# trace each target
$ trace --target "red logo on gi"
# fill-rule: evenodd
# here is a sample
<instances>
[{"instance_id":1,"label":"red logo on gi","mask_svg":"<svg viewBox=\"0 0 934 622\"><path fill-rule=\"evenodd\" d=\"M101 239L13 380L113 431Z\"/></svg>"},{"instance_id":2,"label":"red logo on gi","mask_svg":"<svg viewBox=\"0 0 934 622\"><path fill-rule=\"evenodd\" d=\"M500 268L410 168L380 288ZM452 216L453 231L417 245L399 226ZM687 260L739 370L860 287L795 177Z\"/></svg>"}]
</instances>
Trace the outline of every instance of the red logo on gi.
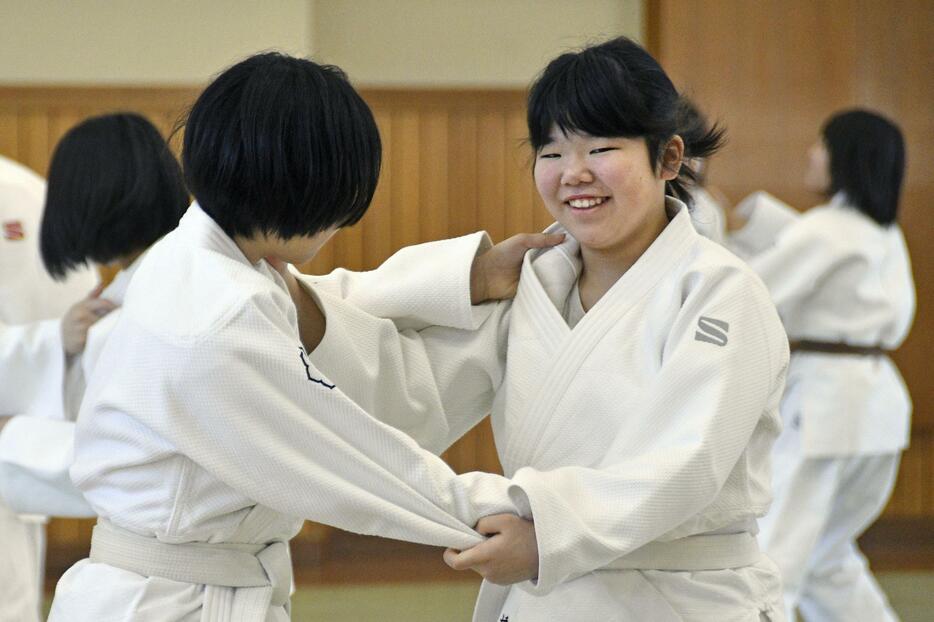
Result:
<instances>
[{"instance_id":1,"label":"red logo on gi","mask_svg":"<svg viewBox=\"0 0 934 622\"><path fill-rule=\"evenodd\" d=\"M25 234L22 222L18 220L11 221L3 221L3 235L5 239L15 241L24 240Z\"/></svg>"}]
</instances>

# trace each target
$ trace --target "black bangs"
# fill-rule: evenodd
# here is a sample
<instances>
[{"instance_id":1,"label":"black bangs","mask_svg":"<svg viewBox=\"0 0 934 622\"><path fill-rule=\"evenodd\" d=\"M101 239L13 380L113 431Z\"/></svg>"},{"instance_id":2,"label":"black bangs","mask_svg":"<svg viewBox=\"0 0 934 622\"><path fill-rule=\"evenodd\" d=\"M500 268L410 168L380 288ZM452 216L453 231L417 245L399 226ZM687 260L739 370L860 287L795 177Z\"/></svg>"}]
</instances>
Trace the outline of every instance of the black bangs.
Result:
<instances>
[{"instance_id":1,"label":"black bangs","mask_svg":"<svg viewBox=\"0 0 934 622\"><path fill-rule=\"evenodd\" d=\"M377 185L381 158L381 141L372 113L339 68L277 53L264 53L249 58L224 71L205 89L192 108L186 125L183 155L186 180L202 208L231 236L251 237L258 232L286 238L315 234L329 228L355 224L367 211Z\"/></svg>"},{"instance_id":2,"label":"black bangs","mask_svg":"<svg viewBox=\"0 0 934 622\"><path fill-rule=\"evenodd\" d=\"M527 119L532 147L537 151L551 140L550 133L554 127L565 133L581 133L597 136L637 137L646 134L646 129L639 119L645 116L645 99L637 92L633 92L626 67L595 55L566 54L552 61L529 93Z\"/></svg>"}]
</instances>

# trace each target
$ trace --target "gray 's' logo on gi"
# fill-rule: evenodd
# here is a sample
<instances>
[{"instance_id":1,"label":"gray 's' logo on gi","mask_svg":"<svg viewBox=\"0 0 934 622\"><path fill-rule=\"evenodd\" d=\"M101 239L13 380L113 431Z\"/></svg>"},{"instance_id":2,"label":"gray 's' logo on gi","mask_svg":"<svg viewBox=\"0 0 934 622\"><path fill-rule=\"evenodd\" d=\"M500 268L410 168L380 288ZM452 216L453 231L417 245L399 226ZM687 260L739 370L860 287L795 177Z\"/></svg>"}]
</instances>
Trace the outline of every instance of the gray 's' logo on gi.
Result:
<instances>
[{"instance_id":1,"label":"gray 's' logo on gi","mask_svg":"<svg viewBox=\"0 0 934 622\"><path fill-rule=\"evenodd\" d=\"M719 346L725 346L728 342L727 333L729 329L729 324L724 321L702 316L698 320L698 329L695 335L695 340L710 343Z\"/></svg>"}]
</instances>

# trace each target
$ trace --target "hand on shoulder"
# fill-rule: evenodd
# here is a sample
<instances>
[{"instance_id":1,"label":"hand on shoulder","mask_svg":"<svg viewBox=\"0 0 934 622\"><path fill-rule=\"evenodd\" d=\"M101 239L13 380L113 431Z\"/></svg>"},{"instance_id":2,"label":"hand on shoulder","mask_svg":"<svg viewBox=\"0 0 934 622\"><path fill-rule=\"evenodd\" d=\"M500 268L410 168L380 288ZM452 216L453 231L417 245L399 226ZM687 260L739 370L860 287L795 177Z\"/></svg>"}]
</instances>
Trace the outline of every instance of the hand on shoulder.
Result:
<instances>
[{"instance_id":1,"label":"hand on shoulder","mask_svg":"<svg viewBox=\"0 0 934 622\"><path fill-rule=\"evenodd\" d=\"M81 353L85 348L88 331L90 327L117 307L115 303L99 297L104 287L99 285L84 299L73 305L66 313L62 319L61 327L63 347L66 354L73 355Z\"/></svg>"},{"instance_id":2,"label":"hand on shoulder","mask_svg":"<svg viewBox=\"0 0 934 622\"><path fill-rule=\"evenodd\" d=\"M474 260L471 271L471 302L476 305L487 301L508 299L514 297L517 290L522 263L525 253L532 249L551 247L561 243L565 238L564 234L522 233L511 237L477 254Z\"/></svg>"}]
</instances>

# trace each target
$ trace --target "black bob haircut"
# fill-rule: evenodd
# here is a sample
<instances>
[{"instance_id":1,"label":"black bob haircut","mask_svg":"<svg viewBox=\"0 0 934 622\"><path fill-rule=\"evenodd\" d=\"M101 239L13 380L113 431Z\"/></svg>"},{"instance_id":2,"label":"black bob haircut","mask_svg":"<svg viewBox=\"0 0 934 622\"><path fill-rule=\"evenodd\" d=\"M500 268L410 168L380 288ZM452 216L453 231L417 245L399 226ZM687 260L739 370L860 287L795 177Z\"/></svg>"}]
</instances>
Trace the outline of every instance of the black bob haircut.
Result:
<instances>
[{"instance_id":1,"label":"black bob haircut","mask_svg":"<svg viewBox=\"0 0 934 622\"><path fill-rule=\"evenodd\" d=\"M667 142L675 135L680 135L685 144L684 159L709 157L721 147L724 141L724 129L689 120L686 110L686 103L656 60L640 46L626 37L618 37L577 51L563 54L551 61L532 86L528 98L527 120L530 142L536 153L549 142L552 129L556 128L565 133L581 133L604 137L645 138L651 167L657 171ZM666 183L666 192L691 205L688 187L696 182L696 175L690 167L682 165L677 178Z\"/></svg>"},{"instance_id":2,"label":"black bob haircut","mask_svg":"<svg viewBox=\"0 0 934 622\"><path fill-rule=\"evenodd\" d=\"M54 278L62 278L71 270L90 261L103 264L145 249L176 226L189 204L179 165L158 130L139 114L119 113L90 118L70 129L57 144L49 168L46 200L40 231L40 249L46 269Z\"/></svg>"},{"instance_id":3,"label":"black bob haircut","mask_svg":"<svg viewBox=\"0 0 934 622\"><path fill-rule=\"evenodd\" d=\"M380 175L381 141L372 113L339 68L272 52L254 55L225 70L200 95L190 111L184 131L183 164L187 184L201 207L230 236L252 237L258 233L286 238L312 235L330 228L355 224L368 209Z\"/></svg>"},{"instance_id":4,"label":"black bob haircut","mask_svg":"<svg viewBox=\"0 0 934 622\"><path fill-rule=\"evenodd\" d=\"M894 123L875 113L866 110L854 109L837 113L826 122L822 130L822 136L830 157L829 171L831 181L827 193L832 195L842 191L846 195L848 202L881 225L888 225L896 221L905 165L905 147L902 132Z\"/></svg>"}]
</instances>

